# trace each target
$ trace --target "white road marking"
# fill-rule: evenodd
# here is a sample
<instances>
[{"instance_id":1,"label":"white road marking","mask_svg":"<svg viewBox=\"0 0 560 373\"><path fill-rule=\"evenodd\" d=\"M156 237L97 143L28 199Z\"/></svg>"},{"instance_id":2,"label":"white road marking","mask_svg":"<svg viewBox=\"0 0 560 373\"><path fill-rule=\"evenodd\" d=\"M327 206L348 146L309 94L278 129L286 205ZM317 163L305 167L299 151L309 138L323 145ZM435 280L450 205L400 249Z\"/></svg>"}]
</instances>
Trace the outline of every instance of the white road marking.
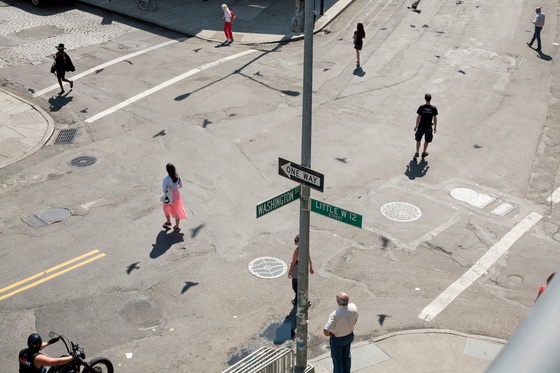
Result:
<instances>
[{"instance_id":1,"label":"white road marking","mask_svg":"<svg viewBox=\"0 0 560 373\"><path fill-rule=\"evenodd\" d=\"M173 44L182 41L186 40L186 38L180 38L161 43L139 51L118 58L107 62L81 73L73 76L72 79L74 81L112 65L132 58L151 51ZM33 94L33 97L37 97L56 89L60 87L57 83L53 85L48 87Z\"/></svg>"},{"instance_id":2,"label":"white road marking","mask_svg":"<svg viewBox=\"0 0 560 373\"><path fill-rule=\"evenodd\" d=\"M547 198L547 202L551 202L556 203L560 202L560 188L558 188Z\"/></svg>"},{"instance_id":3,"label":"white road marking","mask_svg":"<svg viewBox=\"0 0 560 373\"><path fill-rule=\"evenodd\" d=\"M486 272L514 243L542 219L542 215L532 212L523 219L499 241L495 244L460 278L452 284L433 301L426 307L422 311L418 316L421 319L428 321L432 320L458 296Z\"/></svg>"},{"instance_id":4,"label":"white road marking","mask_svg":"<svg viewBox=\"0 0 560 373\"><path fill-rule=\"evenodd\" d=\"M223 63L251 53L256 52L256 50L252 49L220 59L198 67L178 76L149 89L118 104L85 120L87 123L91 123L105 116L110 114L154 93L171 85L197 73Z\"/></svg>"}]
</instances>

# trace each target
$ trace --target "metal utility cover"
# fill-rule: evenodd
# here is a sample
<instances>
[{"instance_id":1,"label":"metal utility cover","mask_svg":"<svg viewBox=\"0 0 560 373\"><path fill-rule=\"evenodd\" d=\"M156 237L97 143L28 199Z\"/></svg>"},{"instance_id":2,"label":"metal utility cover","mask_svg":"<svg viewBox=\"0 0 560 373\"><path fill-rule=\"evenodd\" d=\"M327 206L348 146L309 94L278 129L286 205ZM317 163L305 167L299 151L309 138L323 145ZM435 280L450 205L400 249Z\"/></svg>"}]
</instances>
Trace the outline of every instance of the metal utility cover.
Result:
<instances>
[{"instance_id":1,"label":"metal utility cover","mask_svg":"<svg viewBox=\"0 0 560 373\"><path fill-rule=\"evenodd\" d=\"M494 343L486 341L476 339L468 338L465 345L464 354L465 355L476 357L483 359L492 360L496 357L503 347L503 344Z\"/></svg>"},{"instance_id":2,"label":"metal utility cover","mask_svg":"<svg viewBox=\"0 0 560 373\"><path fill-rule=\"evenodd\" d=\"M71 160L68 164L72 167L82 168L85 167L90 166L94 164L98 161L97 157L93 156L81 156Z\"/></svg>"},{"instance_id":3,"label":"metal utility cover","mask_svg":"<svg viewBox=\"0 0 560 373\"><path fill-rule=\"evenodd\" d=\"M503 203L491 211L491 213L496 215L503 216L504 216L516 207L516 205L505 202Z\"/></svg>"},{"instance_id":4,"label":"metal utility cover","mask_svg":"<svg viewBox=\"0 0 560 373\"><path fill-rule=\"evenodd\" d=\"M249 263L248 268L251 273L255 276L259 278L268 279L277 278L282 276L286 273L288 268L286 263L280 259L272 257L261 257L255 259Z\"/></svg>"},{"instance_id":5,"label":"metal utility cover","mask_svg":"<svg viewBox=\"0 0 560 373\"><path fill-rule=\"evenodd\" d=\"M390 356L373 343L372 343L364 347L357 349L351 351L352 357L351 372L356 372L368 367L381 363L388 360L392 359ZM320 362L329 372L333 371L333 365L331 357L320 360Z\"/></svg>"},{"instance_id":6,"label":"metal utility cover","mask_svg":"<svg viewBox=\"0 0 560 373\"><path fill-rule=\"evenodd\" d=\"M71 129L64 129L60 131L57 137L54 142L54 144L69 144L73 143L74 140L78 130L77 128L73 128Z\"/></svg>"},{"instance_id":7,"label":"metal utility cover","mask_svg":"<svg viewBox=\"0 0 560 373\"><path fill-rule=\"evenodd\" d=\"M384 204L380 209L380 212L386 217L392 220L403 222L408 222L416 220L420 218L422 214L421 210L417 207L411 204L404 202L392 202Z\"/></svg>"}]
</instances>

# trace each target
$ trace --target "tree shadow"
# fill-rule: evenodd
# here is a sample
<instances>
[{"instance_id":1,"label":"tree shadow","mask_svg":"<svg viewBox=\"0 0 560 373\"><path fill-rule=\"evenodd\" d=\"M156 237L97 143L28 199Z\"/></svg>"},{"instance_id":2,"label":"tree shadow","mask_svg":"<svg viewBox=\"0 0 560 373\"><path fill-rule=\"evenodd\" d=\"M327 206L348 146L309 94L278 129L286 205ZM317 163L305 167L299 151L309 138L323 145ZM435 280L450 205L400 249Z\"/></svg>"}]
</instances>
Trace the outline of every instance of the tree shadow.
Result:
<instances>
[{"instance_id":1,"label":"tree shadow","mask_svg":"<svg viewBox=\"0 0 560 373\"><path fill-rule=\"evenodd\" d=\"M68 95L71 91L71 90L66 93L62 95L49 98L48 102L49 104L49 111L53 112L57 112L58 111L63 107L72 101L73 97L68 97Z\"/></svg>"},{"instance_id":2,"label":"tree shadow","mask_svg":"<svg viewBox=\"0 0 560 373\"><path fill-rule=\"evenodd\" d=\"M152 245L153 247L150 253L150 258L155 259L164 254L172 246L177 243L184 241L184 237L183 233L172 231L174 230L166 231L161 230L156 238L156 242Z\"/></svg>"},{"instance_id":3,"label":"tree shadow","mask_svg":"<svg viewBox=\"0 0 560 373\"><path fill-rule=\"evenodd\" d=\"M187 291L192 287L197 285L200 283L196 282L186 281L181 292L181 294L183 294Z\"/></svg>"},{"instance_id":4,"label":"tree shadow","mask_svg":"<svg viewBox=\"0 0 560 373\"><path fill-rule=\"evenodd\" d=\"M413 158L406 167L406 169L404 173L410 180L413 180L418 177L422 177L425 176L429 168L429 166L425 159L426 158L421 158L420 162L418 164L417 158Z\"/></svg>"}]
</instances>

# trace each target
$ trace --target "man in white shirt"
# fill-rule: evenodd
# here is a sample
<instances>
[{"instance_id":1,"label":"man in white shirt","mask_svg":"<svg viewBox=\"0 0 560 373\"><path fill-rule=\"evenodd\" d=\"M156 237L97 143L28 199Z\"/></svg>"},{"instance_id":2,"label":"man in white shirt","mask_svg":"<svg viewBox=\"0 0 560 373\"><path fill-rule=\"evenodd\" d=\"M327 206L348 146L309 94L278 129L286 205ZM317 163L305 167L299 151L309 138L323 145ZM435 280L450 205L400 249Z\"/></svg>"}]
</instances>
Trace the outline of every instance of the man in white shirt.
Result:
<instances>
[{"instance_id":1,"label":"man in white shirt","mask_svg":"<svg viewBox=\"0 0 560 373\"><path fill-rule=\"evenodd\" d=\"M545 15L541 12L541 7L537 7L535 11L536 15L533 21L531 22L535 25L535 30L533 36L531 40L527 45L532 48L532 45L535 40L537 41L537 51L541 51L541 41L540 34L545 22Z\"/></svg>"},{"instance_id":2,"label":"man in white shirt","mask_svg":"<svg viewBox=\"0 0 560 373\"><path fill-rule=\"evenodd\" d=\"M351 360L350 347L354 337L353 330L359 315L356 305L349 302L349 295L343 292L337 294L336 299L338 306L336 310L331 313L327 322L324 327L324 335L331 337L329 342L334 369L332 373L350 373L351 369Z\"/></svg>"}]
</instances>

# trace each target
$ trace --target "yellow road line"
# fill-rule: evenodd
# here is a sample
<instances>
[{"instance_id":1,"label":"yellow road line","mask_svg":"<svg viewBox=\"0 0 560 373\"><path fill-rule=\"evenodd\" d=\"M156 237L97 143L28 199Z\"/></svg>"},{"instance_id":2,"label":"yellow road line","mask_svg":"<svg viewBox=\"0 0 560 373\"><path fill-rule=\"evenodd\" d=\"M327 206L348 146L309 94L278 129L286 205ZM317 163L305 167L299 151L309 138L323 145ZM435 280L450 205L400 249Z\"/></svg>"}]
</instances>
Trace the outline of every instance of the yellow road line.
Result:
<instances>
[{"instance_id":1,"label":"yellow road line","mask_svg":"<svg viewBox=\"0 0 560 373\"><path fill-rule=\"evenodd\" d=\"M19 293L63 274L79 267L106 256L105 252L100 254L58 272L27 285L11 292L0 297L0 301ZM100 250L94 250L91 252L83 255L61 264L46 271L30 277L17 283L5 288L0 291L1 292L14 287L38 277L52 271L65 266L99 251Z\"/></svg>"}]
</instances>

